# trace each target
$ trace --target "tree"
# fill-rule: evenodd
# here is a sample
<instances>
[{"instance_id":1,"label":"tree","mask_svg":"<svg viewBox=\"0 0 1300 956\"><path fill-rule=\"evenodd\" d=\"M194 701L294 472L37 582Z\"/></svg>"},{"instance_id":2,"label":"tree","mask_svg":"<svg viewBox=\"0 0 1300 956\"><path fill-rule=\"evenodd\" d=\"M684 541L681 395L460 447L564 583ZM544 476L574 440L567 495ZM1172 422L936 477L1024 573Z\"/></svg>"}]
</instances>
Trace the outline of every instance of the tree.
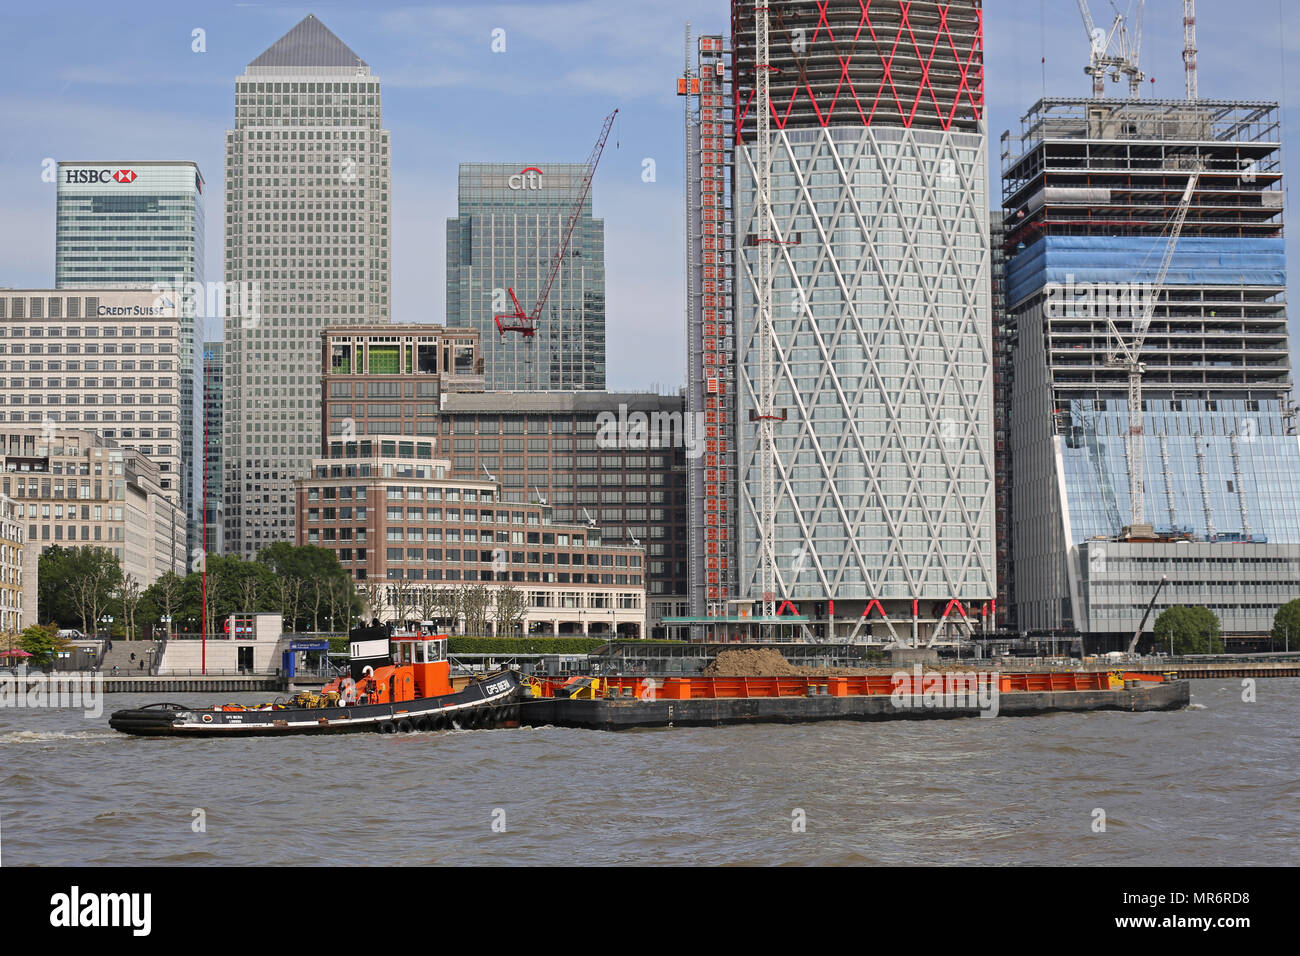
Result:
<instances>
[{"instance_id":1,"label":"tree","mask_svg":"<svg viewBox=\"0 0 1300 956\"><path fill-rule=\"evenodd\" d=\"M433 621L438 611L439 605L435 586L425 586L418 589L416 596L416 605L422 621Z\"/></svg>"},{"instance_id":2,"label":"tree","mask_svg":"<svg viewBox=\"0 0 1300 956\"><path fill-rule=\"evenodd\" d=\"M135 636L135 618L137 610L142 598L142 591L139 579L129 573L124 576L119 591L119 601L122 611L122 618L128 640Z\"/></svg>"},{"instance_id":3,"label":"tree","mask_svg":"<svg viewBox=\"0 0 1300 956\"><path fill-rule=\"evenodd\" d=\"M66 548L60 545L53 545L40 554L38 566L38 609L39 619L57 623L60 627L71 627L81 623L84 632L85 624L73 594L70 573L75 557L75 548Z\"/></svg>"},{"instance_id":4,"label":"tree","mask_svg":"<svg viewBox=\"0 0 1300 956\"><path fill-rule=\"evenodd\" d=\"M486 585L478 582L467 583L459 587L459 603L465 618L465 633L475 636L482 636L486 633L492 595Z\"/></svg>"},{"instance_id":5,"label":"tree","mask_svg":"<svg viewBox=\"0 0 1300 956\"><path fill-rule=\"evenodd\" d=\"M364 586L364 609L366 614L372 618L378 618L381 604L382 588L378 582L372 581L368 581Z\"/></svg>"},{"instance_id":6,"label":"tree","mask_svg":"<svg viewBox=\"0 0 1300 956\"><path fill-rule=\"evenodd\" d=\"M412 586L403 580L388 586L387 605L392 609L395 621L404 624L415 610L415 601L416 597Z\"/></svg>"},{"instance_id":7,"label":"tree","mask_svg":"<svg viewBox=\"0 0 1300 956\"><path fill-rule=\"evenodd\" d=\"M312 633L318 633L320 629L319 624L320 613L323 597L323 589L328 586L319 578L313 578L311 586L312 598Z\"/></svg>"},{"instance_id":8,"label":"tree","mask_svg":"<svg viewBox=\"0 0 1300 956\"><path fill-rule=\"evenodd\" d=\"M146 619L158 621L165 617L172 623L166 623L166 631L169 637L181 602L186 580L173 572L167 571L145 591L142 600L141 615L147 615Z\"/></svg>"},{"instance_id":9,"label":"tree","mask_svg":"<svg viewBox=\"0 0 1300 956\"><path fill-rule=\"evenodd\" d=\"M1286 648L1293 642L1300 648L1300 599L1294 599L1278 609L1275 615L1272 628L1272 637L1278 647Z\"/></svg>"},{"instance_id":10,"label":"tree","mask_svg":"<svg viewBox=\"0 0 1300 956\"><path fill-rule=\"evenodd\" d=\"M434 609L433 620L445 620L449 631L454 631L457 626L461 610L459 589L451 586L440 586L433 588L432 598Z\"/></svg>"},{"instance_id":11,"label":"tree","mask_svg":"<svg viewBox=\"0 0 1300 956\"><path fill-rule=\"evenodd\" d=\"M84 634L92 633L100 617L107 609L112 595L121 584L122 576L120 564L115 554L107 548L96 546L67 547L53 546L40 555L38 566L38 613L41 619L57 623L61 628L79 625Z\"/></svg>"},{"instance_id":12,"label":"tree","mask_svg":"<svg viewBox=\"0 0 1300 956\"><path fill-rule=\"evenodd\" d=\"M1168 608L1159 615L1154 626L1156 649L1168 648L1172 637L1172 653L1176 655L1222 653L1223 645L1220 636L1220 622L1213 612L1202 606L1174 606Z\"/></svg>"},{"instance_id":13,"label":"tree","mask_svg":"<svg viewBox=\"0 0 1300 956\"><path fill-rule=\"evenodd\" d=\"M286 630L293 631L302 589L302 582L300 578L293 576L279 576L276 581L276 585L280 611Z\"/></svg>"},{"instance_id":14,"label":"tree","mask_svg":"<svg viewBox=\"0 0 1300 956\"><path fill-rule=\"evenodd\" d=\"M350 628L354 607L359 599L356 594L355 585L350 575L346 575L344 578L330 581L327 585L327 605L332 629L339 628L345 631Z\"/></svg>"},{"instance_id":15,"label":"tree","mask_svg":"<svg viewBox=\"0 0 1300 956\"><path fill-rule=\"evenodd\" d=\"M495 596L495 619L496 637L513 636L521 625L528 606L526 593L510 584L497 588Z\"/></svg>"},{"instance_id":16,"label":"tree","mask_svg":"<svg viewBox=\"0 0 1300 956\"><path fill-rule=\"evenodd\" d=\"M112 599L122 584L122 572L116 555L110 549L95 546L71 549L73 553L66 567L68 577L67 582L81 619L83 634L90 634L108 610Z\"/></svg>"},{"instance_id":17,"label":"tree","mask_svg":"<svg viewBox=\"0 0 1300 956\"><path fill-rule=\"evenodd\" d=\"M332 584L342 590L341 599L345 598L349 618L361 609L351 574L340 563L332 550L312 545L295 546L286 542L278 542L260 551L256 562L269 569L274 579L296 579L299 583L296 590L291 586L277 590L286 627L294 631L318 630L321 606Z\"/></svg>"},{"instance_id":18,"label":"tree","mask_svg":"<svg viewBox=\"0 0 1300 956\"><path fill-rule=\"evenodd\" d=\"M58 626L56 622L45 625L32 625L24 629L19 644L22 649L32 655L31 663L48 667L52 666L59 652L66 648L68 642L58 636Z\"/></svg>"}]
</instances>

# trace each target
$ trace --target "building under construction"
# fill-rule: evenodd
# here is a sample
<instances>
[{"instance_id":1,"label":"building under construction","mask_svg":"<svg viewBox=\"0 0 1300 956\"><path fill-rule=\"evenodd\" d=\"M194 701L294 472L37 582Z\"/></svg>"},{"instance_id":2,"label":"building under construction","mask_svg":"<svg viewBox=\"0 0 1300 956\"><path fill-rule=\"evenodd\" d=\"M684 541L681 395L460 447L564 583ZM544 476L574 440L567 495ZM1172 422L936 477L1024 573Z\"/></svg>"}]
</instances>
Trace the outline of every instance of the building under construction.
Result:
<instances>
[{"instance_id":1,"label":"building under construction","mask_svg":"<svg viewBox=\"0 0 1300 956\"><path fill-rule=\"evenodd\" d=\"M1300 456L1292 400L1286 307L1280 131L1277 103L1093 98L1041 100L1023 117L1019 134L1002 137L1006 320L1001 331L1015 342L1008 441L1015 471L1011 525L1017 624L1024 631L1077 631L1115 646L1131 637L1162 577L1169 580L1153 611L1172 605L1205 605L1218 615L1228 636L1266 633L1276 608L1300 593ZM1119 359L1124 339L1138 342L1140 415L1130 422L1131 379Z\"/></svg>"},{"instance_id":2,"label":"building under construction","mask_svg":"<svg viewBox=\"0 0 1300 956\"><path fill-rule=\"evenodd\" d=\"M691 63L688 27L686 62L677 88L685 103L687 206L686 268L687 312L687 411L705 426L703 451L688 462L690 525L689 599L691 616L716 618L727 614L726 600L735 594L736 445L735 424L734 228L731 197L734 140L733 111L725 38L719 35L698 36L695 64Z\"/></svg>"},{"instance_id":3,"label":"building under construction","mask_svg":"<svg viewBox=\"0 0 1300 956\"><path fill-rule=\"evenodd\" d=\"M694 407L718 412L718 455L701 463L691 499L697 524L692 599L699 614L799 621L800 630L825 639L907 644L951 642L981 630L991 617L995 587L987 140L984 123L982 6L979 2L756 2L735 0L729 68L702 39L697 67L683 78L688 92L697 80L698 111L689 128L691 229L691 370ZM735 231L712 250L730 256L730 264L708 275L708 226L719 222ZM712 195L730 195L731 216L706 214ZM718 566L709 565L712 515L717 514ZM717 95L730 95L730 117L716 112ZM718 132L732 144L711 148Z\"/></svg>"}]
</instances>

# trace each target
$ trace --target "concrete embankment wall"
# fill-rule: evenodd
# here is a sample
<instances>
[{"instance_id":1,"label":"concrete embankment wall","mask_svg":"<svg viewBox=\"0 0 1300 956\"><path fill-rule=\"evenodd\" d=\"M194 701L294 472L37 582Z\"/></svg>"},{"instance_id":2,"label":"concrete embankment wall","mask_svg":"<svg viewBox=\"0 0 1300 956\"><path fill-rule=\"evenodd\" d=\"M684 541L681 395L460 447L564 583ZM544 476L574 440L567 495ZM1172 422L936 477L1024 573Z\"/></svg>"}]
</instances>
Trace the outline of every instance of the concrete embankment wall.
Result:
<instances>
[{"instance_id":1,"label":"concrete embankment wall","mask_svg":"<svg viewBox=\"0 0 1300 956\"><path fill-rule=\"evenodd\" d=\"M82 672L61 672L52 676L5 678L8 682L26 692L38 684L53 688L83 683L88 685L98 683L102 693L156 693L164 700L166 695L198 692L215 693L261 691L272 693L285 690L285 678L270 676L225 677L221 676L168 677L164 676L115 677L89 674Z\"/></svg>"}]
</instances>

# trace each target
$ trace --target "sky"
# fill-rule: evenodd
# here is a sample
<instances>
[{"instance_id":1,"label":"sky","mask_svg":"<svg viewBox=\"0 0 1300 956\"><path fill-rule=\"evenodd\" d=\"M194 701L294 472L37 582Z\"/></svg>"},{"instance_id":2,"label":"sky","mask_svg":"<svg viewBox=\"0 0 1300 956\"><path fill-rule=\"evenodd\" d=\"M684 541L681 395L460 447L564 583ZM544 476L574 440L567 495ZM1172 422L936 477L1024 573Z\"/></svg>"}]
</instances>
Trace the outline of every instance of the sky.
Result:
<instances>
[{"instance_id":1,"label":"sky","mask_svg":"<svg viewBox=\"0 0 1300 956\"><path fill-rule=\"evenodd\" d=\"M682 73L686 21L698 33L726 32L730 6L722 0L576 0L516 3L217 3L138 0L131 3L5 4L0 24L0 287L53 287L55 185L41 178L45 160L193 160L206 179L206 275L219 279L222 265L224 131L233 125L235 79L250 61L311 12L367 62L381 83L384 123L392 142L392 320L442 323L445 311L445 220L455 214L457 165L461 162L581 162L592 149L605 114L620 109L593 186L594 213L606 222L608 387L618 390L675 390L685 379L683 114L674 79ZM1088 41L1074 0L985 0L987 126L991 153L991 204L999 197L999 137L1041 96L1089 96ZM1289 179L1296 163L1295 110L1300 109L1300 12L1284 0L1202 0L1197 10L1201 97L1281 101L1283 110L1284 170ZM1140 65L1155 79L1150 96L1182 98L1182 0L1148 0ZM1108 26L1116 4L1092 0L1094 19ZM494 31L504 31L504 52L493 52Z\"/></svg>"}]
</instances>

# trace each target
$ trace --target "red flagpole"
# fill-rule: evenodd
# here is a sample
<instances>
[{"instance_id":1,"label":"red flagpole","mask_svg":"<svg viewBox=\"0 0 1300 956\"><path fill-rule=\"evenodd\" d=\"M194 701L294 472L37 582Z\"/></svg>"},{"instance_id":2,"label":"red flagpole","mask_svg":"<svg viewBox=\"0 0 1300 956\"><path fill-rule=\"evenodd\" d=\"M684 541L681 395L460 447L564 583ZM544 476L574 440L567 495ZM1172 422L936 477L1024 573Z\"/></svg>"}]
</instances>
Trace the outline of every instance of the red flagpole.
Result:
<instances>
[{"instance_id":1,"label":"red flagpole","mask_svg":"<svg viewBox=\"0 0 1300 956\"><path fill-rule=\"evenodd\" d=\"M207 548L206 519L207 489L206 460L208 436L207 431L208 419L205 399L201 404L203 424L202 459L199 465L202 469L201 543L203 554L201 577L201 618L201 673L206 676L206 564ZM204 355L203 367L203 380L200 384L206 400L206 355Z\"/></svg>"}]
</instances>

